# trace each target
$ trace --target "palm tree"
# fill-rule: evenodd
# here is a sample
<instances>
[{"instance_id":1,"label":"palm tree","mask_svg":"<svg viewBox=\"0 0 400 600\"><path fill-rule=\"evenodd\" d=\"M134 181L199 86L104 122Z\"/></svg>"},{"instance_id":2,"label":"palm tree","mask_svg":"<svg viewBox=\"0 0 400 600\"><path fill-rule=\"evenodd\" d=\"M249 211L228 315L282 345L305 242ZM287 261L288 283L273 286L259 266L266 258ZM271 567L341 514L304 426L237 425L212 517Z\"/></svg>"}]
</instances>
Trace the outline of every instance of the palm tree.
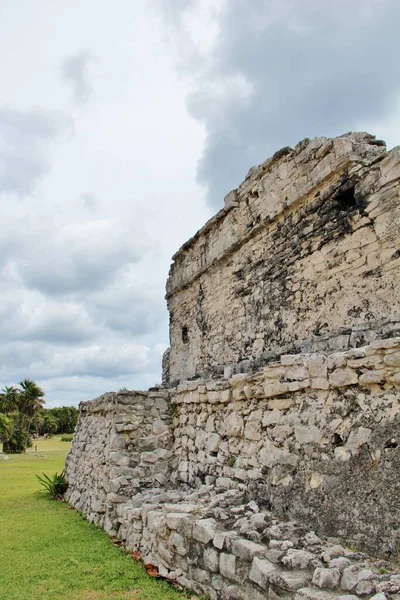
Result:
<instances>
[{"instance_id":1,"label":"palm tree","mask_svg":"<svg viewBox=\"0 0 400 600\"><path fill-rule=\"evenodd\" d=\"M21 381L18 388L10 386L6 387L0 397L0 412L10 420L11 426L7 423L3 424L3 429L7 427L7 437L4 436L3 445L4 451L10 453L22 453L30 444L30 429L34 418L42 409L44 402L44 392L35 382L28 379Z\"/></svg>"},{"instance_id":2,"label":"palm tree","mask_svg":"<svg viewBox=\"0 0 400 600\"><path fill-rule=\"evenodd\" d=\"M0 443L4 442L6 440L11 436L13 425L12 419L4 414L0 413Z\"/></svg>"},{"instance_id":3,"label":"palm tree","mask_svg":"<svg viewBox=\"0 0 400 600\"><path fill-rule=\"evenodd\" d=\"M44 392L33 380L25 379L19 383L21 389L19 393L19 410L27 417L27 432L29 432L30 426L36 414L43 408L44 400Z\"/></svg>"},{"instance_id":4,"label":"palm tree","mask_svg":"<svg viewBox=\"0 0 400 600\"><path fill-rule=\"evenodd\" d=\"M18 396L19 394L19 390L13 386L6 386L3 390L3 392L0 396L0 411L6 414L15 411L18 407L19 400Z\"/></svg>"}]
</instances>

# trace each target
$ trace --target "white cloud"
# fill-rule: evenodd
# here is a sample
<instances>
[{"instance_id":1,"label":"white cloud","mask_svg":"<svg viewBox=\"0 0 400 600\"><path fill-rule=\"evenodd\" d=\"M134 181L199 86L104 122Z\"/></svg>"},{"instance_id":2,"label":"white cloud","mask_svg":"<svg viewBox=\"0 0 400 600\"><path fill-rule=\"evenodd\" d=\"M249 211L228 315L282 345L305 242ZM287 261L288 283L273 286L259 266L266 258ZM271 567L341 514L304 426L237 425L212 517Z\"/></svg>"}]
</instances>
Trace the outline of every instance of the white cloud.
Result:
<instances>
[{"instance_id":1,"label":"white cloud","mask_svg":"<svg viewBox=\"0 0 400 600\"><path fill-rule=\"evenodd\" d=\"M27 377L40 381L51 404L74 403L120 387L145 388L161 379L161 355L168 341L168 320L164 297L164 285L173 252L211 216L213 209L205 205L203 189L196 183L196 166L200 182L208 187L209 202L221 206L224 194L237 184L249 167L265 158L280 147L315 134L329 135L360 127L373 129L380 137L389 136L391 145L399 142L397 92L399 84L398 41L399 9L394 0L336 0L329 6L316 0L258 0L250 4L244 0L173 0L148 4L121 0L116 11L94 0L69 0L60 19L58 3L47 3L45 14L35 3L21 0L25 18L20 20L21 3L3 0L0 29L0 71L3 104L0 108L0 200L1 222L0 249L0 388ZM72 107L66 84L75 99Z\"/></svg>"},{"instance_id":2,"label":"white cloud","mask_svg":"<svg viewBox=\"0 0 400 600\"><path fill-rule=\"evenodd\" d=\"M22 197L32 192L40 181L49 170L48 148L62 133L68 125L68 119L57 113L38 109L25 110L2 106L0 110L0 194L11 193Z\"/></svg>"},{"instance_id":3,"label":"white cloud","mask_svg":"<svg viewBox=\"0 0 400 600\"><path fill-rule=\"evenodd\" d=\"M134 241L131 236L135 233L134 227L117 219L97 219L99 220L68 224L58 231L48 226L41 231L40 225L34 223L34 233L42 232L40 239L32 240L32 245L16 263L17 270L27 286L49 294L64 294L73 292L103 288L116 278L122 270L127 269L129 265L138 261L142 253L146 251L146 243L142 240L138 245L139 233Z\"/></svg>"},{"instance_id":4,"label":"white cloud","mask_svg":"<svg viewBox=\"0 0 400 600\"><path fill-rule=\"evenodd\" d=\"M260 0L250 3L246 0L224 3L212 16L215 32L211 52L203 53L194 42L189 53L185 53L186 41L194 37L190 34L193 11L198 14L198 2L194 0L175 6L175 23L181 54L186 59L184 72L193 87L188 104L189 112L205 126L207 138L198 169L198 180L207 187L209 204L220 208L225 194L240 183L250 167L261 162L281 147L295 144L303 138L318 135L334 136L359 128L361 122L374 123L377 127L390 116L390 123L394 122L393 106L400 88L400 64L397 58L400 50L398 31L400 24L400 4L395 0L333 0L329 4L315 0Z\"/></svg>"},{"instance_id":5,"label":"white cloud","mask_svg":"<svg viewBox=\"0 0 400 600\"><path fill-rule=\"evenodd\" d=\"M96 58L89 50L85 49L78 52L64 59L61 66L61 70L63 79L72 86L74 100L77 105L82 105L88 102L93 92L93 88L90 79L89 69L91 64L96 61Z\"/></svg>"},{"instance_id":6,"label":"white cloud","mask_svg":"<svg viewBox=\"0 0 400 600\"><path fill-rule=\"evenodd\" d=\"M15 2L4 0L0 25L0 55L8 57L0 63L2 98L7 108L0 109L0 208L3 228L0 238L0 388L27 377L40 381L51 403L75 403L118 387L145 388L161 380L161 354L168 342L168 318L163 294L171 255L210 215L195 180L196 162L203 139L203 128L188 116L185 106L186 86L178 80L163 39L163 22L156 13L123 0L114 13L92 0L86 3L70 0L60 20L58 7L50 2L44 15L35 5L24 1L24 20L19 19ZM66 83L71 87L75 106L71 105ZM96 27L92 27L92 14L96 11ZM21 42L29 36L29 46Z\"/></svg>"}]
</instances>

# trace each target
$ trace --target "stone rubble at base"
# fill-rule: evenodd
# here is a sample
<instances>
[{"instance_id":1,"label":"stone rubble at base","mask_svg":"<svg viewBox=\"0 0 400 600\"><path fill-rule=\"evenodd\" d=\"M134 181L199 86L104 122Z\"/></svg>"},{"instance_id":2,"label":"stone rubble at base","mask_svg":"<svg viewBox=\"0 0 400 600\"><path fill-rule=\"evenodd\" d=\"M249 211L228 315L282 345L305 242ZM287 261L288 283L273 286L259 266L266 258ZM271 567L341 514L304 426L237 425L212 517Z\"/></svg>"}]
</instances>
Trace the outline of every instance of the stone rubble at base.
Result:
<instances>
[{"instance_id":1,"label":"stone rubble at base","mask_svg":"<svg viewBox=\"0 0 400 600\"><path fill-rule=\"evenodd\" d=\"M234 376L229 380L189 382L173 390L111 393L81 405L80 418L66 466L70 486L67 499L91 521L103 526L110 535L119 537L129 551L139 551L145 563L156 565L161 575L212 599L286 597L328 600L346 595L362 598L384 593L386 598L400 599L400 569L394 560L398 539L392 535L400 530L400 512L385 505L391 492L398 497L399 456L398 451L400 407L398 391L400 387L400 338L390 338L344 353L283 356L281 360L254 374ZM335 524L343 516L342 530L334 537L314 534L311 523L327 529L336 510ZM363 544L380 550L381 558L372 558L350 546ZM354 495L352 503L342 506L343 486L342 479ZM351 490L349 464L360 471ZM311 385L316 372L321 380L316 388ZM292 502L287 516L280 508ZM341 370L347 376L331 378ZM367 376L379 371L379 380ZM363 476L372 480L363 488ZM298 509L301 519L290 518ZM382 499L371 496L371 487Z\"/></svg>"},{"instance_id":2,"label":"stone rubble at base","mask_svg":"<svg viewBox=\"0 0 400 600\"><path fill-rule=\"evenodd\" d=\"M139 552L144 562L156 566L160 575L213 600L358 600L400 600L400 300L399 296L400 150L387 152L383 144L367 134L353 134L330 140L320 137L283 151L250 172L246 181L226 198L225 207L175 255L167 290L171 318L171 348L163 359L163 386L141 391L110 393L80 405L80 417L65 469L69 482L67 500L89 520L104 528L110 536L120 538L128 551ZM300 238L291 238L294 262L288 262L283 224L301 224ZM355 205L333 212L338 192L355 191ZM315 222L306 224L303 207ZM283 319L276 330L277 314ZM260 251L266 252L261 266Z\"/></svg>"}]
</instances>

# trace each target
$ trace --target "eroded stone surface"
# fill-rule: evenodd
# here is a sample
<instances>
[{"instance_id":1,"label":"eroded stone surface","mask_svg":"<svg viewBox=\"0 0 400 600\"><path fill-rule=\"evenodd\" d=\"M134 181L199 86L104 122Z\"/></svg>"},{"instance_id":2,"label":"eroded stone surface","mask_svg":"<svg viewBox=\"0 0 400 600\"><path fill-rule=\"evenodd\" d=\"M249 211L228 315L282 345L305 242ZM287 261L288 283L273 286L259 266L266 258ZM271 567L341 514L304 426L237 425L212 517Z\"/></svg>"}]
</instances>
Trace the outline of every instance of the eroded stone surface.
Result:
<instances>
[{"instance_id":1,"label":"eroded stone surface","mask_svg":"<svg viewBox=\"0 0 400 600\"><path fill-rule=\"evenodd\" d=\"M167 290L171 321L171 349L163 357L163 386L144 392L111 393L81 405L79 422L65 467L69 483L67 500L82 513L158 569L160 575L213 600L293 600L358 600L400 600L400 576L396 562L389 562L400 542L398 473L400 469L400 401L399 202L400 150L388 151L367 134L354 134L331 140L320 137L285 150L252 171L238 190L227 195L224 209L175 255ZM380 556L376 560L363 553L367 550Z\"/></svg>"},{"instance_id":2,"label":"eroded stone surface","mask_svg":"<svg viewBox=\"0 0 400 600\"><path fill-rule=\"evenodd\" d=\"M384 145L376 145L372 135L355 133L334 139L316 138L270 159L255 169L229 198L235 197L174 255L167 286L167 298L171 319L169 376L171 382L196 377L216 376L230 372L247 372L282 354L303 352L340 351L368 343L392 330L399 330L399 286L394 285L400 266L397 242L400 224L399 192L400 150L387 151ZM315 387L324 383L324 365L313 364L311 371ZM338 371L332 375L335 385L351 383L352 373ZM391 366L399 366L399 355L388 359ZM288 387L281 382L283 394ZM294 368L296 381L301 378ZM277 390L278 381L270 386Z\"/></svg>"}]
</instances>

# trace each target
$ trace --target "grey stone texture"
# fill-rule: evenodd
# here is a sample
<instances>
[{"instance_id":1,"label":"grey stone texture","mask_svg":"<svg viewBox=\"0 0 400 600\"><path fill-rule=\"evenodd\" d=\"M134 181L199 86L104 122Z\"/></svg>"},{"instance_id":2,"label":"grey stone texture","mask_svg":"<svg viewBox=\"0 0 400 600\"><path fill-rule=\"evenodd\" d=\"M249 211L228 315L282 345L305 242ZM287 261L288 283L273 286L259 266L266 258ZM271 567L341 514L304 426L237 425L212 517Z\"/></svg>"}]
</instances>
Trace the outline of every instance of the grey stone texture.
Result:
<instances>
[{"instance_id":1,"label":"grey stone texture","mask_svg":"<svg viewBox=\"0 0 400 600\"><path fill-rule=\"evenodd\" d=\"M358 600L400 600L399 563L393 560L400 545L399 475L400 469L400 235L400 149L389 151L369 134L350 134L334 139L303 140L294 150L286 149L250 173L240 188L226 196L225 207L176 254L166 288L171 318L171 348L163 357L163 385L144 392L109 393L80 405L80 417L65 470L70 485L66 497L71 505L158 569L160 575L213 600Z\"/></svg>"},{"instance_id":2,"label":"grey stone texture","mask_svg":"<svg viewBox=\"0 0 400 600\"><path fill-rule=\"evenodd\" d=\"M197 486L204 482L224 488L234 488L240 483L245 483L252 498L261 504L271 503L283 519L287 514L329 535L340 535L374 551L394 549L399 540L400 512L390 509L398 503L399 488L397 472L400 467L400 415L398 370L387 357L398 353L400 342L398 337L374 342L367 346L332 354L292 355L271 363L257 373L234 375L228 380L194 381L179 385L171 394L171 401L177 413L173 420L173 465L171 480L175 485L186 484ZM317 389L312 387L310 371L318 363L327 365L320 378L325 383ZM337 385L329 377L339 363L348 378L347 385L342 378ZM380 364L380 385L361 378ZM209 451L209 439L219 435L218 452ZM301 379L295 381L293 371L288 382L287 372L292 370L295 362Z\"/></svg>"},{"instance_id":3,"label":"grey stone texture","mask_svg":"<svg viewBox=\"0 0 400 600\"><path fill-rule=\"evenodd\" d=\"M156 487L167 483L171 469L172 445L173 441L170 426L171 422L169 396L163 389L158 392L130 392L108 393L90 402L80 403L80 416L74 436L72 448L67 457L65 468L70 484L67 494L68 501L91 521L104 527L108 533L114 535L119 528L117 509L145 487Z\"/></svg>"},{"instance_id":4,"label":"grey stone texture","mask_svg":"<svg viewBox=\"0 0 400 600\"><path fill-rule=\"evenodd\" d=\"M399 286L393 285L400 262L397 243L400 227L399 184L400 147L389 152L369 134L355 133L332 139L321 137L300 142L295 148L276 155L252 170L236 191L228 195L225 207L174 255L167 285L167 298L171 321L170 336L169 376L172 383L190 378L216 376L228 367L237 372L259 367L273 358L289 352L340 351L372 341L378 330L399 329ZM336 372L332 377L347 384L349 373Z\"/></svg>"}]
</instances>

